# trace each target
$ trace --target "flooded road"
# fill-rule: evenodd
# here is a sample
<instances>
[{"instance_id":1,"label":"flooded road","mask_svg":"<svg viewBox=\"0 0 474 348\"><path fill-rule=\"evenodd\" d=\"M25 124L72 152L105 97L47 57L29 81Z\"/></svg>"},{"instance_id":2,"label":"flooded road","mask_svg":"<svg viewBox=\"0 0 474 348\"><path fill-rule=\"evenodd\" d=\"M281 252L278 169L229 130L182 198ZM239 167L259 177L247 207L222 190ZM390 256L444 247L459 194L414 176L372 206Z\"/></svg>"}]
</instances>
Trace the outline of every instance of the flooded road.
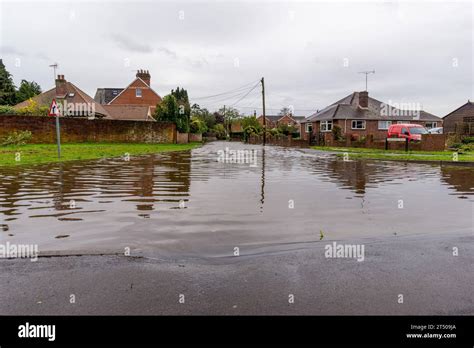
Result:
<instances>
[{"instance_id":1,"label":"flooded road","mask_svg":"<svg viewBox=\"0 0 474 348\"><path fill-rule=\"evenodd\" d=\"M40 252L122 252L129 247L132 252L164 257L168 256L197 257L232 256L237 246L243 254L285 250L319 240L322 232L324 240L337 240L367 238L396 238L403 235L472 233L474 229L474 167L447 165L355 160L346 162L330 154L316 151L247 145L237 143L215 142L190 151L132 157L129 161L118 159L70 162L57 164L0 168L0 235L2 243L38 244ZM218 161L218 152L226 149L257 150L256 166L250 163L225 163Z\"/></svg>"}]
</instances>

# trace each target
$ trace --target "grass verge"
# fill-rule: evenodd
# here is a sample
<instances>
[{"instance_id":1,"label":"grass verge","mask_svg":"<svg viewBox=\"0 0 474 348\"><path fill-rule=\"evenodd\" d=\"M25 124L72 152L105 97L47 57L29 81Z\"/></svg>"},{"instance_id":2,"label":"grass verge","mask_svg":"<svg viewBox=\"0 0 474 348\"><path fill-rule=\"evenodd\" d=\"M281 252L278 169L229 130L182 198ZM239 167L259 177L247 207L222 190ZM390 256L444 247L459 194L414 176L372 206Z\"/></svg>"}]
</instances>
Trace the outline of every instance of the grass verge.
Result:
<instances>
[{"instance_id":1,"label":"grass verge","mask_svg":"<svg viewBox=\"0 0 474 348\"><path fill-rule=\"evenodd\" d=\"M200 146L202 143L176 144L153 144L119 143L67 143L61 145L61 160L58 159L56 144L31 144L19 146L8 146L0 147L0 166L5 166L48 163L70 161L118 157L123 156L127 153L131 156L172 151L180 151L193 149Z\"/></svg>"},{"instance_id":2,"label":"grass verge","mask_svg":"<svg viewBox=\"0 0 474 348\"><path fill-rule=\"evenodd\" d=\"M341 153L337 155L342 157L344 153L348 153L350 159L359 158L382 160L414 161L433 161L437 162L441 161L446 162L453 162L455 152L451 151L435 151L431 152L421 151L408 151L408 152L397 150L386 150L362 148L353 148L313 146L312 149L323 151L338 152ZM457 158L459 162L474 162L474 153L470 152L466 152L464 153L458 153Z\"/></svg>"}]
</instances>

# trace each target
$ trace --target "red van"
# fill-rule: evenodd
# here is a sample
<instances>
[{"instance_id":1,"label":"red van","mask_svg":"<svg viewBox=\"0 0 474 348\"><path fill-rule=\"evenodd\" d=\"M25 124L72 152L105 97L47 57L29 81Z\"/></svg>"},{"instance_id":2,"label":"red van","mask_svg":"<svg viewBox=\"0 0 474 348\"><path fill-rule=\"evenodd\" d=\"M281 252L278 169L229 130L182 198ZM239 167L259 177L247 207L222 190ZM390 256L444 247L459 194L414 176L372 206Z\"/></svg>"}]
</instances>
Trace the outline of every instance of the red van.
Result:
<instances>
[{"instance_id":1,"label":"red van","mask_svg":"<svg viewBox=\"0 0 474 348\"><path fill-rule=\"evenodd\" d=\"M421 134L428 134L426 128L418 124L394 124L389 127L388 132L388 138L407 138L411 141L417 141L421 140Z\"/></svg>"}]
</instances>

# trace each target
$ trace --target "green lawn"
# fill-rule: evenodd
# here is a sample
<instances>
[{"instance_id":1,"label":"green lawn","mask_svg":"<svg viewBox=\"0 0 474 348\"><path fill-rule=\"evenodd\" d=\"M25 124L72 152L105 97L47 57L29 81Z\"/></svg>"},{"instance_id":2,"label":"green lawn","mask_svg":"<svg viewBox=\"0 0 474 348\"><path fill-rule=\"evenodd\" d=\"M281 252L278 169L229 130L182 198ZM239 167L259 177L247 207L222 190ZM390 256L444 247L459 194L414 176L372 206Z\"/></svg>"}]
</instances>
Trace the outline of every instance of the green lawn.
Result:
<instances>
[{"instance_id":1,"label":"green lawn","mask_svg":"<svg viewBox=\"0 0 474 348\"><path fill-rule=\"evenodd\" d=\"M180 144L154 144L120 143L67 143L61 145L61 160L58 160L56 144L31 144L19 146L8 146L0 147L0 166L4 166L46 163L64 161L93 159L117 157L125 156L128 152L129 156L162 152L189 150L200 146L200 143Z\"/></svg>"},{"instance_id":2,"label":"green lawn","mask_svg":"<svg viewBox=\"0 0 474 348\"><path fill-rule=\"evenodd\" d=\"M415 161L444 161L453 162L454 154L453 156L454 151L435 151L431 152L423 151L410 151L406 152L402 150L383 150L379 149L357 148L331 147L313 146L312 149L324 151L339 152L341 153L336 156L343 157L346 152L350 159L359 158L373 159L390 160ZM458 153L458 162L474 162L474 152L467 152L465 153Z\"/></svg>"}]
</instances>

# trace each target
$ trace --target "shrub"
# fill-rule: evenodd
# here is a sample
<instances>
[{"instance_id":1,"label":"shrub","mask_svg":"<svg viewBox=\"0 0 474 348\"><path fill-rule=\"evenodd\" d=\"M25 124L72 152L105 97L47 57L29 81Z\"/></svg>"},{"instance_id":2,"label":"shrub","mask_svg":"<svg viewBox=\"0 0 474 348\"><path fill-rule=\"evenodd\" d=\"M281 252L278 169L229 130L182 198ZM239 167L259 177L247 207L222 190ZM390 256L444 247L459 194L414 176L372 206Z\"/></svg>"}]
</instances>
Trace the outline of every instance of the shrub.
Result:
<instances>
[{"instance_id":1,"label":"shrub","mask_svg":"<svg viewBox=\"0 0 474 348\"><path fill-rule=\"evenodd\" d=\"M226 139L226 132L224 126L221 124L216 124L213 128L212 130L215 134L218 140L219 139Z\"/></svg>"},{"instance_id":2,"label":"shrub","mask_svg":"<svg viewBox=\"0 0 474 348\"><path fill-rule=\"evenodd\" d=\"M29 98L28 105L26 106L18 109L16 113L19 115L27 115L42 116L46 116L48 115L49 107L47 106L41 106L34 100Z\"/></svg>"},{"instance_id":3,"label":"shrub","mask_svg":"<svg viewBox=\"0 0 474 348\"><path fill-rule=\"evenodd\" d=\"M13 107L6 105L0 105L0 114L16 114L15 109L13 109Z\"/></svg>"},{"instance_id":4,"label":"shrub","mask_svg":"<svg viewBox=\"0 0 474 348\"><path fill-rule=\"evenodd\" d=\"M29 131L21 131L19 132L15 131L10 133L1 140L1 144L2 146L15 145L25 145L32 137L32 133Z\"/></svg>"},{"instance_id":5,"label":"shrub","mask_svg":"<svg viewBox=\"0 0 474 348\"><path fill-rule=\"evenodd\" d=\"M204 121L200 119L196 118L192 120L190 124L190 132L196 134L201 134L206 132L207 131L207 127Z\"/></svg>"},{"instance_id":6,"label":"shrub","mask_svg":"<svg viewBox=\"0 0 474 348\"><path fill-rule=\"evenodd\" d=\"M474 137L470 136L471 137L466 137L462 139L462 143L465 144L467 144L474 143Z\"/></svg>"},{"instance_id":7,"label":"shrub","mask_svg":"<svg viewBox=\"0 0 474 348\"><path fill-rule=\"evenodd\" d=\"M342 133L342 128L340 126L336 125L334 125L332 129L332 133L334 138L334 140L339 141L343 140Z\"/></svg>"}]
</instances>

